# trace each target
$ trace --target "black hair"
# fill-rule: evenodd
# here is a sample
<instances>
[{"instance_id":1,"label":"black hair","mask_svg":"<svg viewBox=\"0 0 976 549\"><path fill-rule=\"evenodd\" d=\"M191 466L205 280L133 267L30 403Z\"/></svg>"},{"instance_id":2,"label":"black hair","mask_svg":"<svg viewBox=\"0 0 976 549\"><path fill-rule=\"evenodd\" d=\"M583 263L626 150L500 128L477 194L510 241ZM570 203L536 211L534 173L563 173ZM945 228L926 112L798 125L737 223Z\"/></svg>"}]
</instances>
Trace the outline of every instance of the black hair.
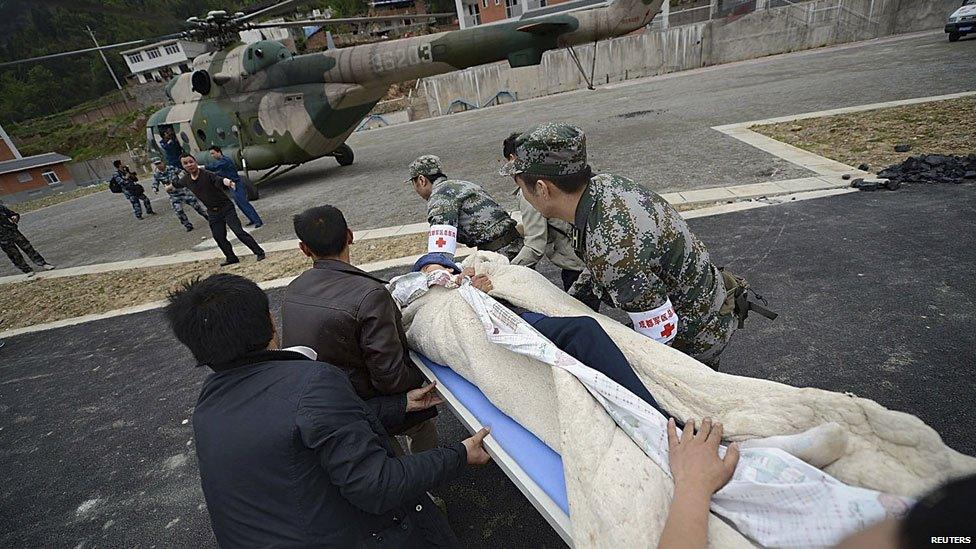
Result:
<instances>
[{"instance_id":1,"label":"black hair","mask_svg":"<svg viewBox=\"0 0 976 549\"><path fill-rule=\"evenodd\" d=\"M902 522L900 528L901 546L910 549L930 547L934 537L967 537L973 539L976 535L976 525L972 520L973 504L976 500L976 475L971 475L948 483L930 493L917 502Z\"/></svg>"},{"instance_id":2,"label":"black hair","mask_svg":"<svg viewBox=\"0 0 976 549\"><path fill-rule=\"evenodd\" d=\"M335 257L347 246L347 239L348 225L341 211L333 206L329 205L323 205L308 209L294 216L293 223L295 232L300 241L304 243L312 253L319 257Z\"/></svg>"},{"instance_id":3,"label":"black hair","mask_svg":"<svg viewBox=\"0 0 976 549\"><path fill-rule=\"evenodd\" d=\"M212 144L209 148L209 150L219 152L223 153L221 147L215 144Z\"/></svg>"},{"instance_id":4,"label":"black hair","mask_svg":"<svg viewBox=\"0 0 976 549\"><path fill-rule=\"evenodd\" d=\"M506 160L510 158L511 155L516 154L517 144L517 140L521 133L519 132L514 132L507 137L503 142L503 156Z\"/></svg>"},{"instance_id":5,"label":"black hair","mask_svg":"<svg viewBox=\"0 0 976 549\"><path fill-rule=\"evenodd\" d=\"M184 151L180 156L181 159L187 157L194 158L192 159L196 160L195 156L192 153Z\"/></svg>"},{"instance_id":6,"label":"black hair","mask_svg":"<svg viewBox=\"0 0 976 549\"><path fill-rule=\"evenodd\" d=\"M571 194L578 192L588 183L593 176L592 170L590 166L586 165L582 170L572 174L555 176L549 175L535 175L527 173L517 174L533 192L535 188L541 180L551 181L563 192Z\"/></svg>"},{"instance_id":7,"label":"black hair","mask_svg":"<svg viewBox=\"0 0 976 549\"><path fill-rule=\"evenodd\" d=\"M196 278L170 293L165 315L177 339L188 347L198 363L213 367L239 359L248 354L266 349L273 338L274 329L270 314L268 296L252 281L243 277L226 273L218 273L203 279Z\"/></svg>"},{"instance_id":8,"label":"black hair","mask_svg":"<svg viewBox=\"0 0 976 549\"><path fill-rule=\"evenodd\" d=\"M113 166L117 168L121 166L122 163L121 160L117 159L113 161Z\"/></svg>"}]
</instances>

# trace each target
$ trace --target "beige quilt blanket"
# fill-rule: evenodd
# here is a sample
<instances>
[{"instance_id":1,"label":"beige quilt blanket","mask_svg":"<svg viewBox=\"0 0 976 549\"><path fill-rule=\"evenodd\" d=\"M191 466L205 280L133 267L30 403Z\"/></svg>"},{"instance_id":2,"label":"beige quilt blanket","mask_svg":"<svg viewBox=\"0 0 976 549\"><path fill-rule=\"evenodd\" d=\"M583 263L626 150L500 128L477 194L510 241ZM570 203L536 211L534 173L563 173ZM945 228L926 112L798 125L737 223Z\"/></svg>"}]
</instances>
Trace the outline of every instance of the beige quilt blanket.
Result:
<instances>
[{"instance_id":1,"label":"beige quilt blanket","mask_svg":"<svg viewBox=\"0 0 976 549\"><path fill-rule=\"evenodd\" d=\"M950 478L976 472L976 459L947 448L937 433L913 415L887 409L869 399L811 388L798 388L774 382L716 372L684 354L642 336L610 318L596 314L531 269L507 264L502 256L480 252L465 262L491 277L494 288L490 295L550 316L590 316L596 318L626 356L643 382L663 407L679 419L711 417L724 423L726 437L731 441L800 432L833 420L849 431L850 439L846 454L824 470L849 484L895 494L917 496ZM437 287L411 304L403 311L411 346L434 361L449 366L478 387L499 408L562 455L575 542L576 547L655 547L665 521L673 487L670 477L638 448L571 374L488 343L480 322L458 292ZM711 547L742 547L751 545L746 538L712 514L708 528Z\"/></svg>"}]
</instances>

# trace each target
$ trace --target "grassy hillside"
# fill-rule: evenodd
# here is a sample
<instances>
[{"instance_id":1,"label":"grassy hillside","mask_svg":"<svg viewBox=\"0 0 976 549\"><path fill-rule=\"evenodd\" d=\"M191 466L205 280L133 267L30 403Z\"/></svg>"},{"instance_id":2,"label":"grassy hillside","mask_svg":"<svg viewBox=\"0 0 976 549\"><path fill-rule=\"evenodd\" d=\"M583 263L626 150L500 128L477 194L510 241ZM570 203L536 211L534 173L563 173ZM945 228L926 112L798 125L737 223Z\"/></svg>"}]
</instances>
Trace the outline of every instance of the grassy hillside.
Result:
<instances>
[{"instance_id":1,"label":"grassy hillside","mask_svg":"<svg viewBox=\"0 0 976 549\"><path fill-rule=\"evenodd\" d=\"M126 151L127 147L136 148L145 147L145 121L159 107L149 107L143 110L124 114L102 120L98 122L82 124L72 124L68 115L58 115L11 125L5 129L16 138L18 148L25 156L54 151L70 156L75 160L84 160Z\"/></svg>"}]
</instances>

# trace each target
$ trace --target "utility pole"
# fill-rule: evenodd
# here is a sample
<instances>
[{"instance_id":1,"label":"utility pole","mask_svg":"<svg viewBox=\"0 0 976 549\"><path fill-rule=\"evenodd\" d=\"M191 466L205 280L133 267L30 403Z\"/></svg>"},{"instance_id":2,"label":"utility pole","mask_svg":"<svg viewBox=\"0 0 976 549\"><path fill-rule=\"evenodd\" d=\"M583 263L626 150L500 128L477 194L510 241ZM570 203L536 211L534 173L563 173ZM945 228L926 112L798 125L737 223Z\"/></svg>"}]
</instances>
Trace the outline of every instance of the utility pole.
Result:
<instances>
[{"instance_id":1,"label":"utility pole","mask_svg":"<svg viewBox=\"0 0 976 549\"><path fill-rule=\"evenodd\" d=\"M122 91L124 98L125 93L121 84L113 70L108 61L102 50L98 50L98 52L111 75L118 89L118 90ZM100 47L97 41L93 32L90 27L86 25L86 29L90 35L96 48Z\"/></svg>"}]
</instances>

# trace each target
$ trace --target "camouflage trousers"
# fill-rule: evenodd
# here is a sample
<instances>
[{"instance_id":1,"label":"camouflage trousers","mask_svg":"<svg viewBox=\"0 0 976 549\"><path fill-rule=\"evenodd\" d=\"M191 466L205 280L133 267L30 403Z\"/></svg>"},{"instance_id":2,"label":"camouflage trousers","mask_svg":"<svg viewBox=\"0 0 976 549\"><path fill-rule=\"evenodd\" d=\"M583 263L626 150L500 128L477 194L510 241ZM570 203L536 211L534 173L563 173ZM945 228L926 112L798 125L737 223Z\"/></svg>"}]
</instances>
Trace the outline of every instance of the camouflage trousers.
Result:
<instances>
[{"instance_id":1,"label":"camouflage trousers","mask_svg":"<svg viewBox=\"0 0 976 549\"><path fill-rule=\"evenodd\" d=\"M680 318L679 323L679 330L672 346L715 370L719 369L720 355L728 345L734 332L738 329L739 319L735 310L735 301L736 291L749 285L744 279L723 271L721 280L723 285L724 299L719 309L701 318L690 319Z\"/></svg>"},{"instance_id":2,"label":"camouflage trousers","mask_svg":"<svg viewBox=\"0 0 976 549\"><path fill-rule=\"evenodd\" d=\"M194 195L187 189L178 189L172 192L168 192L168 196L173 210L176 214L181 224L185 227L192 228L192 224L189 220L183 208L183 204L189 206L202 216L205 220L209 220L206 209L202 206Z\"/></svg>"},{"instance_id":3,"label":"camouflage trousers","mask_svg":"<svg viewBox=\"0 0 976 549\"><path fill-rule=\"evenodd\" d=\"M703 318L690 321L683 318L679 320L679 332L670 346L692 357L713 369L718 371L720 360L720 356L727 346L737 328L738 320L733 313L723 314L719 312Z\"/></svg>"},{"instance_id":4,"label":"camouflage trousers","mask_svg":"<svg viewBox=\"0 0 976 549\"><path fill-rule=\"evenodd\" d=\"M149 198L145 194L137 195L127 192L123 192L125 198L129 201L132 206L134 214L137 219L142 219L143 212L140 202L145 205L145 210L147 214L154 214Z\"/></svg>"},{"instance_id":5,"label":"camouflage trousers","mask_svg":"<svg viewBox=\"0 0 976 549\"><path fill-rule=\"evenodd\" d=\"M18 229L0 229L0 246L15 266L25 273L31 273L32 269L24 259L21 250L25 254L37 265L43 265L47 263L44 259L33 247L26 237Z\"/></svg>"}]
</instances>

